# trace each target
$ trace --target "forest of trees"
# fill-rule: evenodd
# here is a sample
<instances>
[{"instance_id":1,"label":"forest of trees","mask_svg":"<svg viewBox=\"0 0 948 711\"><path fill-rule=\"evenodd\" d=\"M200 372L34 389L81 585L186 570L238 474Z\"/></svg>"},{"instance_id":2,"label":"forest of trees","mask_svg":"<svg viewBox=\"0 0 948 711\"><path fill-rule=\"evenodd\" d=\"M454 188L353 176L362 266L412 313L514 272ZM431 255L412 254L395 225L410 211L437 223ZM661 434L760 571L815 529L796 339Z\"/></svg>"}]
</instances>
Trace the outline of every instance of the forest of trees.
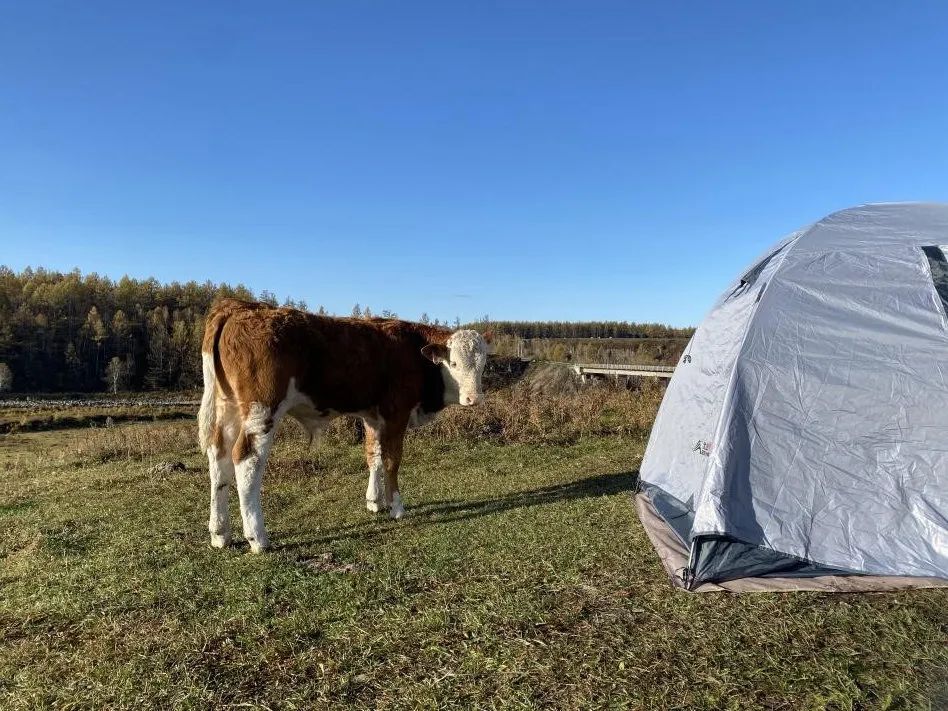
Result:
<instances>
[{"instance_id":1,"label":"forest of trees","mask_svg":"<svg viewBox=\"0 0 948 711\"><path fill-rule=\"evenodd\" d=\"M0 265L0 389L21 392L58 391L110 391L199 387L201 378L200 348L206 311L216 297L227 296L276 302L274 295L265 291L256 295L244 286L195 282L163 284L154 279L140 280L124 277L116 282L93 273L84 275L77 270L67 273L28 268L18 274ZM305 304L291 301L287 304L305 308Z\"/></svg>"},{"instance_id":2,"label":"forest of trees","mask_svg":"<svg viewBox=\"0 0 948 711\"><path fill-rule=\"evenodd\" d=\"M66 273L28 268L18 273L0 265L0 391L31 392L77 392L191 388L201 386L200 346L203 335L205 313L217 297L230 296L278 304L276 296L267 290L255 295L245 286L194 282L163 284L154 279L141 280L124 277L116 281L93 273L84 275L77 270ZM466 326L524 338L670 338L690 336L691 330L660 325L622 322L524 322L484 320ZM350 316L370 318L373 310L356 304ZM419 321L458 328L460 320L448 324L421 314ZM287 300L282 304L307 309L305 302ZM380 317L398 317L391 311L381 310ZM314 312L328 315L321 305Z\"/></svg>"}]
</instances>

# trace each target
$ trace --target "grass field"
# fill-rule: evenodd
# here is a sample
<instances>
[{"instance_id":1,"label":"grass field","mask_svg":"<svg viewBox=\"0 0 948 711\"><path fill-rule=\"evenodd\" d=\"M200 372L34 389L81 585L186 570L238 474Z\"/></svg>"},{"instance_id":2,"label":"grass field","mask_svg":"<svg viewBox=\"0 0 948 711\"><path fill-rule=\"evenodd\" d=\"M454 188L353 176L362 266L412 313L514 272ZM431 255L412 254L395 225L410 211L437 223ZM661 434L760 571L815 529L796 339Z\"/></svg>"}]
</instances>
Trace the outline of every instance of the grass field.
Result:
<instances>
[{"instance_id":1,"label":"grass field","mask_svg":"<svg viewBox=\"0 0 948 711\"><path fill-rule=\"evenodd\" d=\"M409 516L397 523L364 511L365 475L361 447L343 426L312 451L291 427L278 443L265 484L264 505L274 552L250 555L242 543L222 552L208 547L206 465L196 448L192 422L171 421L0 435L0 708L326 708L347 705L363 708L940 709L948 705L948 595L944 590L854 596L813 594L690 595L671 589L633 511L631 500L656 392L580 394L545 403L535 394L518 406L514 392L498 393L482 413L452 412L435 427L411 435L401 479ZM180 460L186 470L149 474L152 464Z\"/></svg>"}]
</instances>

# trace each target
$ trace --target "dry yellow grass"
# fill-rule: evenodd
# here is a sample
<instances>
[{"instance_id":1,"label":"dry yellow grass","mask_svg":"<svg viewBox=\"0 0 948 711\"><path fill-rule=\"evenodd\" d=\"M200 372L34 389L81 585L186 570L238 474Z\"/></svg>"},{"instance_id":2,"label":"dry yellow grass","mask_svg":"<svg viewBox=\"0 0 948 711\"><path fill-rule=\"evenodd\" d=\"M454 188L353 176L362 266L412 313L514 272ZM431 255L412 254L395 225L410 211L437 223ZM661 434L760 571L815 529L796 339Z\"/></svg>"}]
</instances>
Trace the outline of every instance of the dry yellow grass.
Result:
<instances>
[{"instance_id":1,"label":"dry yellow grass","mask_svg":"<svg viewBox=\"0 0 948 711\"><path fill-rule=\"evenodd\" d=\"M195 424L191 420L164 423L142 424L132 426L88 427L82 436L73 438L62 446L75 460L97 463L116 461L146 461L162 454L177 453L179 457L198 452Z\"/></svg>"},{"instance_id":2,"label":"dry yellow grass","mask_svg":"<svg viewBox=\"0 0 948 711\"><path fill-rule=\"evenodd\" d=\"M644 380L637 389L604 385L578 386L565 368L545 367L536 370L520 382L490 393L481 407L448 407L431 423L410 432L409 437L414 441L488 440L504 444L569 444L584 436L643 435L648 432L662 398L663 386L659 381ZM150 424L133 427L90 427L84 435L67 445L74 457L100 463L115 460L144 461L166 452L196 453L195 422L184 420L167 424ZM352 445L362 440L361 422L352 418L338 418L319 437L327 445ZM289 418L281 426L279 438L285 448L309 459L309 436Z\"/></svg>"},{"instance_id":3,"label":"dry yellow grass","mask_svg":"<svg viewBox=\"0 0 948 711\"><path fill-rule=\"evenodd\" d=\"M517 384L489 394L485 403L477 408L450 408L428 426L419 430L414 436L443 439L486 438L505 443L569 443L587 435L622 435L647 433L655 416L664 391L663 385L656 380L644 380L637 389L604 385L579 386L565 368L551 366L537 369Z\"/></svg>"}]
</instances>

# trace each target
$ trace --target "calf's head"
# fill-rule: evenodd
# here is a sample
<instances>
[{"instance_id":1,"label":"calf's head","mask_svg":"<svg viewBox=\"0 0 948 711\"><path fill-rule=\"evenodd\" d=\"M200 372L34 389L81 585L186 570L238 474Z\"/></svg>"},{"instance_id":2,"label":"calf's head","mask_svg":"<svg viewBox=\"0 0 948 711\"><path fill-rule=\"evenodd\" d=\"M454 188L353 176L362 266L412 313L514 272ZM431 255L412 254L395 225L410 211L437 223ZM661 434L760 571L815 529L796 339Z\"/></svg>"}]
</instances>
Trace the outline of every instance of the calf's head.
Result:
<instances>
[{"instance_id":1,"label":"calf's head","mask_svg":"<svg viewBox=\"0 0 948 711\"><path fill-rule=\"evenodd\" d=\"M440 366L445 385L445 404L473 405L480 403L484 397L482 389L482 378L491 340L491 333L482 335L475 330L458 330L451 335L446 344L428 344L422 348L423 355L436 364Z\"/></svg>"}]
</instances>

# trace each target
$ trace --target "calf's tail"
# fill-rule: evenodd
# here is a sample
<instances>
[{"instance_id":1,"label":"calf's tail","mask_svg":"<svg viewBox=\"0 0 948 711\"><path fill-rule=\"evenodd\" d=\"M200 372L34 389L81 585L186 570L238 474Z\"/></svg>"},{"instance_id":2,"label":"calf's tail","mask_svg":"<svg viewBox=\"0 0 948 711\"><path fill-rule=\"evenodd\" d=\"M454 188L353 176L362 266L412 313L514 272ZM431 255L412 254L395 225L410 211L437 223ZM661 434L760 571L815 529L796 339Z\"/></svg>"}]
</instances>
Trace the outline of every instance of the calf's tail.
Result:
<instances>
[{"instance_id":1,"label":"calf's tail","mask_svg":"<svg viewBox=\"0 0 948 711\"><path fill-rule=\"evenodd\" d=\"M206 452L212 442L216 419L217 364L219 358L218 351L220 334L226 319L225 314L218 314L213 312L209 314L202 346L202 364L204 387L201 404L198 415L198 434L201 450Z\"/></svg>"}]
</instances>

